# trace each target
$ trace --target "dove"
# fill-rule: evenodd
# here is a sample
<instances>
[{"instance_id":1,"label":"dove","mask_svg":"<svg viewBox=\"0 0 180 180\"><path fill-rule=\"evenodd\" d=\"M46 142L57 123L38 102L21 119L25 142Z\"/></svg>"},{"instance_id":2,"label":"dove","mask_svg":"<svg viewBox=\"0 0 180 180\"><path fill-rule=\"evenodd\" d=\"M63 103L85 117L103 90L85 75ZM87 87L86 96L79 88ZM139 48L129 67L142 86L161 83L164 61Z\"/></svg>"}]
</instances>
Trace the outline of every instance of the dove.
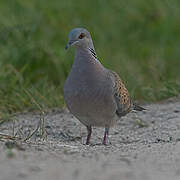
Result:
<instances>
[{"instance_id":1,"label":"dove","mask_svg":"<svg viewBox=\"0 0 180 180\"><path fill-rule=\"evenodd\" d=\"M145 109L135 104L131 99L128 91L117 73L104 67L99 60L96 53L91 36L87 29L83 28L73 28L69 33L68 38L68 42L65 48L68 49L70 46L75 48L75 52L74 61L72 67L64 85L64 99L68 109L80 122L86 126L87 130L87 134L86 145L90 144L90 140L93 126L98 127L105 127L104 135L102 143L106 145L110 127L114 126L119 118L125 115L133 110L141 111Z\"/></svg>"}]
</instances>

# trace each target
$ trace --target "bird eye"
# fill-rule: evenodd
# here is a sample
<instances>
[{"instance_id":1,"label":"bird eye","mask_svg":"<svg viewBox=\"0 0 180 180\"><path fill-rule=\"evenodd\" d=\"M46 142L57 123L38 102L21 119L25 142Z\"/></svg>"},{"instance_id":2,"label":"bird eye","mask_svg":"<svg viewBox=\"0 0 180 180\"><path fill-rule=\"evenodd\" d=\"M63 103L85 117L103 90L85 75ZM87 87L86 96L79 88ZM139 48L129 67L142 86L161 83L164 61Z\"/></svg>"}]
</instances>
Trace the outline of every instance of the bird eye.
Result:
<instances>
[{"instance_id":1,"label":"bird eye","mask_svg":"<svg viewBox=\"0 0 180 180\"><path fill-rule=\"evenodd\" d=\"M83 39L85 36L84 32L83 34L82 32L79 37L79 39Z\"/></svg>"}]
</instances>

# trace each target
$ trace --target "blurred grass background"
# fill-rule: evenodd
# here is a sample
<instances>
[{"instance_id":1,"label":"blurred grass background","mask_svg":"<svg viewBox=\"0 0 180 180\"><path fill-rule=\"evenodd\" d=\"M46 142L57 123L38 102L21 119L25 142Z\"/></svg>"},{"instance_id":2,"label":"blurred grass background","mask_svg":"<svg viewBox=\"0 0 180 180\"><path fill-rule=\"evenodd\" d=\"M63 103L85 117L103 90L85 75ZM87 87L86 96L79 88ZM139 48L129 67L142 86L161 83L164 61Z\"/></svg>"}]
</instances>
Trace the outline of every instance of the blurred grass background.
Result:
<instances>
[{"instance_id":1,"label":"blurred grass background","mask_svg":"<svg viewBox=\"0 0 180 180\"><path fill-rule=\"evenodd\" d=\"M116 0L112 1L104 0L93 0L89 1L79 0L71 0L67 1L63 0L33 0L29 1L21 0L7 0L5 1L0 1L0 113L11 113L20 111L37 109L37 102L41 108L51 107L61 107L64 105L63 98L63 86L73 61L73 54L74 50L66 51L64 50L67 40L68 32L75 27L85 27L91 32L94 43L99 59L106 67L118 72L121 78L124 82L129 90L132 97L137 100L149 102L162 100L180 94L180 0L171 1L167 0L150 0L146 1L142 0Z\"/></svg>"}]
</instances>

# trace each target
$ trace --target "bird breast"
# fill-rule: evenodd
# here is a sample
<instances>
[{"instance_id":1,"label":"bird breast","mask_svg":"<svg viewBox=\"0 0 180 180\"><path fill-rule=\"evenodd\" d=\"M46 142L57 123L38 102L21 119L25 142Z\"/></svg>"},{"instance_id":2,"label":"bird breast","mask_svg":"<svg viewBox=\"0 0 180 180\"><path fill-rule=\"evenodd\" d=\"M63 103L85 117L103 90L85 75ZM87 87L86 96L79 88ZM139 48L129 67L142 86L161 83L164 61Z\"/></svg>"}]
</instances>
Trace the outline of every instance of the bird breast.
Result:
<instances>
[{"instance_id":1,"label":"bird breast","mask_svg":"<svg viewBox=\"0 0 180 180\"><path fill-rule=\"evenodd\" d=\"M65 101L69 110L76 116L92 116L95 114L100 114L103 116L107 116L114 113L116 109L115 104L112 93L112 83L109 78L106 74L105 69L92 69L88 69L85 71L80 70L82 71L73 72L73 67L68 78L65 84L64 91L64 95Z\"/></svg>"}]
</instances>

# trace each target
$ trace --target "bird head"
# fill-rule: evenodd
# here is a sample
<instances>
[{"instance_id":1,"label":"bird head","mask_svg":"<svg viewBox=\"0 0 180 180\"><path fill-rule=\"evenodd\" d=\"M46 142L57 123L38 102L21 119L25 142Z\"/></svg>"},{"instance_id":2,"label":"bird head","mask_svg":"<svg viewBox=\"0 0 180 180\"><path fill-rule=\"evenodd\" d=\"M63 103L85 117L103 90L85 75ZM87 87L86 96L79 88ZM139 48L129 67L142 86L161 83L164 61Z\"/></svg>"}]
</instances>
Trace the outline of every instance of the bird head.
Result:
<instances>
[{"instance_id":1,"label":"bird head","mask_svg":"<svg viewBox=\"0 0 180 180\"><path fill-rule=\"evenodd\" d=\"M72 46L76 48L90 48L94 49L93 43L91 37L90 33L85 29L83 28L76 28L72 29L69 33L68 38L69 39L67 44L65 48L66 49L68 49L69 46Z\"/></svg>"}]
</instances>

